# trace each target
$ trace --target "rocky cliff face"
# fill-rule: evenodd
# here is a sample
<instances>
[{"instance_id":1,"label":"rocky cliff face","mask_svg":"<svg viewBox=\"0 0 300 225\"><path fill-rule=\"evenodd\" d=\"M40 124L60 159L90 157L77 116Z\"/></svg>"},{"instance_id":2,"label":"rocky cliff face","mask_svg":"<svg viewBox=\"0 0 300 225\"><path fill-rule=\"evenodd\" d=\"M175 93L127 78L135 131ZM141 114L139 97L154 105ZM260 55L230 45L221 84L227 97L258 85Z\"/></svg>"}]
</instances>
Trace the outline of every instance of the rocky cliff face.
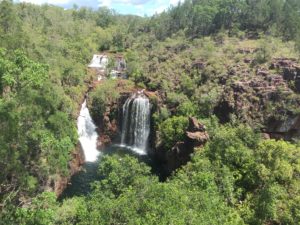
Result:
<instances>
[{"instance_id":1,"label":"rocky cliff face","mask_svg":"<svg viewBox=\"0 0 300 225\"><path fill-rule=\"evenodd\" d=\"M275 58L271 64L270 69L277 70L281 71L281 75L285 81L289 82L291 88L298 93L300 93L300 65L298 64L296 59L290 58Z\"/></svg>"},{"instance_id":2,"label":"rocky cliff face","mask_svg":"<svg viewBox=\"0 0 300 225\"><path fill-rule=\"evenodd\" d=\"M189 126L185 133L185 140L182 142L177 142L174 147L170 150L164 149L160 147L154 150L154 157L162 163L164 172L168 175L173 171L181 166L186 164L190 159L191 155L198 149L204 146L204 144L208 141L209 137L208 133L207 133L204 125L199 122L196 118L190 117L189 120Z\"/></svg>"},{"instance_id":3,"label":"rocky cliff face","mask_svg":"<svg viewBox=\"0 0 300 225\"><path fill-rule=\"evenodd\" d=\"M54 191L56 194L56 196L60 196L67 186L70 180L71 176L72 176L79 171L84 162L84 155L80 145L80 143L78 143L75 150L73 151L71 156L71 160L68 165L69 169L69 175L67 176L60 175L58 174L49 178L46 183L44 189L50 191Z\"/></svg>"},{"instance_id":4,"label":"rocky cliff face","mask_svg":"<svg viewBox=\"0 0 300 225\"><path fill-rule=\"evenodd\" d=\"M98 143L97 145L100 150L102 149L106 146L112 143L113 139L114 140L118 137L119 133L119 125L120 127L119 121L119 117L123 98L120 98L119 100L115 102L111 102L105 106L105 111L103 115L99 115L99 118L97 118L97 124L99 136Z\"/></svg>"},{"instance_id":5,"label":"rocky cliff face","mask_svg":"<svg viewBox=\"0 0 300 225\"><path fill-rule=\"evenodd\" d=\"M297 95L300 91L300 65L296 63L296 59L282 58L276 58L272 60L271 64L257 67L252 71L245 65L252 62L250 59L244 64L232 66L229 70L228 77L224 77L226 85L223 92L220 102L214 110L215 114L220 118L221 122L228 122L232 115L243 121L248 123L254 127L260 127L263 132L270 134L271 137L278 138L282 138L289 140L295 137L299 137L300 131L298 127L299 121L299 113L300 99ZM230 79L230 76L239 75L239 80Z\"/></svg>"}]
</instances>

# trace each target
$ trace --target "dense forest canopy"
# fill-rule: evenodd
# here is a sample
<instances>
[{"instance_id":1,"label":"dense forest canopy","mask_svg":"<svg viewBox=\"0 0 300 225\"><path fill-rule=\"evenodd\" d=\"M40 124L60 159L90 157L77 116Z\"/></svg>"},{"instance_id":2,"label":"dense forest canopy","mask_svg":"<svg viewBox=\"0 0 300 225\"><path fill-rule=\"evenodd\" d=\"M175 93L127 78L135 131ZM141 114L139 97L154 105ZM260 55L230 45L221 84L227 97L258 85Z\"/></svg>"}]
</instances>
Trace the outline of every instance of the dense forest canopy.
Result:
<instances>
[{"instance_id":1,"label":"dense forest canopy","mask_svg":"<svg viewBox=\"0 0 300 225\"><path fill-rule=\"evenodd\" d=\"M265 129L270 121L284 121L288 118L299 114L300 99L297 80L290 79L284 84L275 82L271 98L252 88L264 82L270 84L275 79L258 77L259 72L267 70L273 75L285 73L281 68L269 69L277 58L292 59L293 64L299 63L300 49L300 0L186 0L161 13L148 17L123 15L104 7L95 10L83 7L64 10L59 7L45 4L40 6L27 3L14 3L10 0L0 0L0 214L0 224L188 224L300 224L300 146L297 136L288 141L261 138L261 131ZM80 105L94 74L86 68L94 52L122 53L126 59L128 76L127 87L137 86L157 93L163 102L152 118L162 148L171 152L174 145L183 140L189 117L196 117L206 125L210 139L204 147L197 150L188 164L176 170L163 183L151 171L150 167L131 156L104 156L98 166L98 180L92 183L92 192L85 196L77 196L58 201L54 193L46 190L59 176L69 176L69 163L78 141L76 122ZM108 79L103 87L96 87L91 94L91 114L103 114L106 105L119 97L117 82ZM244 83L253 83L251 87Z\"/></svg>"}]
</instances>

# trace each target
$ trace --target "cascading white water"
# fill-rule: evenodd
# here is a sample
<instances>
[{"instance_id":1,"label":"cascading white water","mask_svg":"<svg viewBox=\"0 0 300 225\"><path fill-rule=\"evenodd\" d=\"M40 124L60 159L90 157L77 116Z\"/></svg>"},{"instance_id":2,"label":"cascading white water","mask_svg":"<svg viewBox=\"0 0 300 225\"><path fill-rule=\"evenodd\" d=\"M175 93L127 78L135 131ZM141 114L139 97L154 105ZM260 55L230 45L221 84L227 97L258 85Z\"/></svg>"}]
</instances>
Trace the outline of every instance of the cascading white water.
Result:
<instances>
[{"instance_id":1,"label":"cascading white water","mask_svg":"<svg viewBox=\"0 0 300 225\"><path fill-rule=\"evenodd\" d=\"M90 64L87 66L91 68L96 68L105 69L108 63L108 57L105 55L94 55L92 60Z\"/></svg>"},{"instance_id":2,"label":"cascading white water","mask_svg":"<svg viewBox=\"0 0 300 225\"><path fill-rule=\"evenodd\" d=\"M150 105L149 100L142 92L138 92L131 97L127 99L127 100L123 106L123 117L122 128L121 145L125 146L130 148L139 154L147 154L148 140L149 135L150 131Z\"/></svg>"},{"instance_id":3,"label":"cascading white water","mask_svg":"<svg viewBox=\"0 0 300 225\"><path fill-rule=\"evenodd\" d=\"M82 105L79 117L78 116L77 124L79 139L80 142L85 156L85 160L89 162L93 162L96 161L100 153L97 149L97 143L98 135L96 131L96 126L95 126L91 117L88 109L86 100L85 100Z\"/></svg>"}]
</instances>

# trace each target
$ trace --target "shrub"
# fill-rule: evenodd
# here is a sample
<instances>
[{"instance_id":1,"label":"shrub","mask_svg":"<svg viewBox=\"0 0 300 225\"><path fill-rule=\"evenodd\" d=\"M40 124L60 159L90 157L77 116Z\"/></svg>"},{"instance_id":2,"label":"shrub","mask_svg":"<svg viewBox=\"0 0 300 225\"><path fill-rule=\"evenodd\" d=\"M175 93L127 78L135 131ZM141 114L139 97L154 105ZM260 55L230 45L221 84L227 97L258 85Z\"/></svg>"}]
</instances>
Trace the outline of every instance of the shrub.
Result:
<instances>
[{"instance_id":1,"label":"shrub","mask_svg":"<svg viewBox=\"0 0 300 225\"><path fill-rule=\"evenodd\" d=\"M173 117L166 120L160 125L159 130L161 140L164 147L168 149L172 148L175 144L176 142L185 140L184 139L184 133L188 126L188 120L187 118L182 116L177 116L179 117Z\"/></svg>"},{"instance_id":2,"label":"shrub","mask_svg":"<svg viewBox=\"0 0 300 225\"><path fill-rule=\"evenodd\" d=\"M187 101L186 101L180 104L177 110L177 114L181 116L195 116L197 113L197 109L195 104L189 100Z\"/></svg>"},{"instance_id":3,"label":"shrub","mask_svg":"<svg viewBox=\"0 0 300 225\"><path fill-rule=\"evenodd\" d=\"M114 101L119 97L119 93L117 89L116 90L117 85L117 81L115 80L107 80L104 84L97 86L96 90L92 92L90 101L92 105L91 110L90 108L92 117L96 120L99 116L102 116L105 111L105 108L107 104Z\"/></svg>"}]
</instances>

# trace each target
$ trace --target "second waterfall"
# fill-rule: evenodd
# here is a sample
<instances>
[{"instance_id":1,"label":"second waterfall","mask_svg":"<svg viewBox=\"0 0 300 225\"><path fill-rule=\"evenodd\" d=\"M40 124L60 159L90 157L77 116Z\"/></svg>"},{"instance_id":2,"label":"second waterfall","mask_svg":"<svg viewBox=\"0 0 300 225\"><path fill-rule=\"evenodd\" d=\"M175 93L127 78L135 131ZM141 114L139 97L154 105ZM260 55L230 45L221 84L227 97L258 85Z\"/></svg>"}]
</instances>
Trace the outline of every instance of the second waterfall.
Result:
<instances>
[{"instance_id":1,"label":"second waterfall","mask_svg":"<svg viewBox=\"0 0 300 225\"><path fill-rule=\"evenodd\" d=\"M135 93L132 97L128 98L123 106L122 131L121 140L121 144L130 148L136 152L140 154L147 154L148 142L149 135L150 131L150 103L148 98L144 95L143 91Z\"/></svg>"}]
</instances>

